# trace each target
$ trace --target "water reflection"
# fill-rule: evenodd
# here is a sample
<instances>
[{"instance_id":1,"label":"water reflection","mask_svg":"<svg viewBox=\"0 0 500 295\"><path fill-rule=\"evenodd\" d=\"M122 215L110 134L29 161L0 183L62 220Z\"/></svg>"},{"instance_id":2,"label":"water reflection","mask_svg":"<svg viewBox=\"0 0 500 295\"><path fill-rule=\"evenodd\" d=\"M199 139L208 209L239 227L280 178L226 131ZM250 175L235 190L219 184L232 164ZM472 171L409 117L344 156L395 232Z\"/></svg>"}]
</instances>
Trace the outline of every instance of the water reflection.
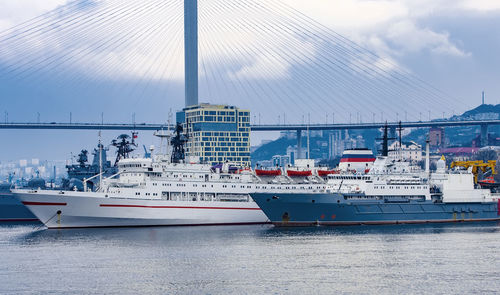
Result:
<instances>
[{"instance_id":1,"label":"water reflection","mask_svg":"<svg viewBox=\"0 0 500 295\"><path fill-rule=\"evenodd\" d=\"M220 241L228 241L251 237L264 240L266 239L295 238L305 239L310 238L336 236L334 237L351 236L376 235L380 237L403 238L407 236L437 234L464 233L496 233L500 231L500 222L487 222L447 224L393 225L342 226L334 227L323 226L313 227L275 227L271 225L249 226L211 226L177 227L97 228L49 230L40 227L36 224L28 225L24 223L0 225L0 231L7 229L13 236L11 242L25 246L43 243L69 243L73 242L82 243L98 241L102 243L124 243L172 246L186 244L195 244L201 241L210 241L216 243Z\"/></svg>"},{"instance_id":2,"label":"water reflection","mask_svg":"<svg viewBox=\"0 0 500 295\"><path fill-rule=\"evenodd\" d=\"M320 293L329 294L337 292L360 293L406 293L410 290L420 293L450 293L499 290L500 283L490 278L500 276L500 252L496 251L500 228L499 222L484 222L480 223L291 228L277 228L270 225L256 226L217 226L36 230L36 225L17 224L0 225L0 294L33 292L62 294L101 293L115 294L132 293L154 294L177 293ZM440 286L430 283L431 278L440 278Z\"/></svg>"}]
</instances>

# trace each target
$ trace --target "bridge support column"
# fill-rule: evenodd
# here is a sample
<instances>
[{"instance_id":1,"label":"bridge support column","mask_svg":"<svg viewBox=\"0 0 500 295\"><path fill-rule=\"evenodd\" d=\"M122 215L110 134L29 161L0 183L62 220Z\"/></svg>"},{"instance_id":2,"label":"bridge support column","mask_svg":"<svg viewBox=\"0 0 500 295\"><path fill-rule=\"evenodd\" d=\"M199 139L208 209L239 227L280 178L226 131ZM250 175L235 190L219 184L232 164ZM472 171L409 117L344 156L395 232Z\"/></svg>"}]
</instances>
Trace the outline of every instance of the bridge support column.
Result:
<instances>
[{"instance_id":1,"label":"bridge support column","mask_svg":"<svg viewBox=\"0 0 500 295\"><path fill-rule=\"evenodd\" d=\"M481 127L480 140L481 147L487 146L488 144L488 124L481 124L480 127Z\"/></svg>"},{"instance_id":2,"label":"bridge support column","mask_svg":"<svg viewBox=\"0 0 500 295\"><path fill-rule=\"evenodd\" d=\"M302 157L302 130L297 130L297 154L295 158L297 159L301 159Z\"/></svg>"}]
</instances>

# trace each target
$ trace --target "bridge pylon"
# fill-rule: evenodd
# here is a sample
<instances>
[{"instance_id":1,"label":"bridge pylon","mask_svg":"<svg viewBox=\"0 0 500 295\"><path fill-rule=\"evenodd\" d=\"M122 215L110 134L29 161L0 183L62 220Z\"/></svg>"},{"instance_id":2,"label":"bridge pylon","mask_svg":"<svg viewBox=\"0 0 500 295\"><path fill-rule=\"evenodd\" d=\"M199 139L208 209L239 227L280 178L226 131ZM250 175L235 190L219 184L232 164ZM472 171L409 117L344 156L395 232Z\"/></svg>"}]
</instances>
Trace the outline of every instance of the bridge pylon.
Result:
<instances>
[{"instance_id":1,"label":"bridge pylon","mask_svg":"<svg viewBox=\"0 0 500 295\"><path fill-rule=\"evenodd\" d=\"M198 105L198 23L197 0L184 0L184 40L185 62L185 107L196 105Z\"/></svg>"}]
</instances>

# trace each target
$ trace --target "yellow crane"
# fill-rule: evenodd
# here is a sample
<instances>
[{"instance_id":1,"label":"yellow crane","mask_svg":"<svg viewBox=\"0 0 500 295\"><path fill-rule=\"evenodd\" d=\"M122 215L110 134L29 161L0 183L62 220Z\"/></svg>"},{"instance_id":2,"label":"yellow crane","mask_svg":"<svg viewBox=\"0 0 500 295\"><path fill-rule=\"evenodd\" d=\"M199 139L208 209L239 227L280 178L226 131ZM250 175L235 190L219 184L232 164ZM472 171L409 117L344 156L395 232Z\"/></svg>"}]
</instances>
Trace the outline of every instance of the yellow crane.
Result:
<instances>
[{"instance_id":1,"label":"yellow crane","mask_svg":"<svg viewBox=\"0 0 500 295\"><path fill-rule=\"evenodd\" d=\"M497 174L495 170L496 164L496 160L490 160L486 163L481 160L478 160L474 161L455 161L451 163L450 168L451 169L455 167L463 167L466 169L470 169L468 168L472 167L472 172L474 175L474 182L477 183L478 173L479 168L484 174L488 169L491 170L492 175L493 174Z\"/></svg>"}]
</instances>

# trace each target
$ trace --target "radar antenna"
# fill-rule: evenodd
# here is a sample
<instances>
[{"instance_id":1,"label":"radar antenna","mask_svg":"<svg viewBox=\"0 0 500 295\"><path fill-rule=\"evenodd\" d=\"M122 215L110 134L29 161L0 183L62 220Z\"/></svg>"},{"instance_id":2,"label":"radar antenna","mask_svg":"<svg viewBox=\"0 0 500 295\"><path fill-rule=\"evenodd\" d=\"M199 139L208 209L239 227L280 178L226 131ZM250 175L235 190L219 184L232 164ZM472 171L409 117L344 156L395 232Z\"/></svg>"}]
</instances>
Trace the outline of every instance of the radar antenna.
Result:
<instances>
[{"instance_id":1,"label":"radar antenna","mask_svg":"<svg viewBox=\"0 0 500 295\"><path fill-rule=\"evenodd\" d=\"M132 132L132 137L126 134L122 134L117 137L117 139L112 140L111 146L112 145L117 148L117 156L115 162L115 167L116 165L120 159L128 158L130 155L130 153L134 151L137 146L135 142L135 138L137 138L137 134L136 132Z\"/></svg>"},{"instance_id":2,"label":"radar antenna","mask_svg":"<svg viewBox=\"0 0 500 295\"><path fill-rule=\"evenodd\" d=\"M178 122L175 128L175 135L171 140L171 144L173 149L171 157L171 162L174 163L180 163L180 161L185 159L185 153L184 146L187 141L188 141L188 137L186 135L182 134L183 132L183 128L181 124L179 123Z\"/></svg>"},{"instance_id":3,"label":"radar antenna","mask_svg":"<svg viewBox=\"0 0 500 295\"><path fill-rule=\"evenodd\" d=\"M84 149L78 154L78 158L77 162L79 163L80 167L85 167L85 164L88 160L88 151Z\"/></svg>"}]
</instances>

